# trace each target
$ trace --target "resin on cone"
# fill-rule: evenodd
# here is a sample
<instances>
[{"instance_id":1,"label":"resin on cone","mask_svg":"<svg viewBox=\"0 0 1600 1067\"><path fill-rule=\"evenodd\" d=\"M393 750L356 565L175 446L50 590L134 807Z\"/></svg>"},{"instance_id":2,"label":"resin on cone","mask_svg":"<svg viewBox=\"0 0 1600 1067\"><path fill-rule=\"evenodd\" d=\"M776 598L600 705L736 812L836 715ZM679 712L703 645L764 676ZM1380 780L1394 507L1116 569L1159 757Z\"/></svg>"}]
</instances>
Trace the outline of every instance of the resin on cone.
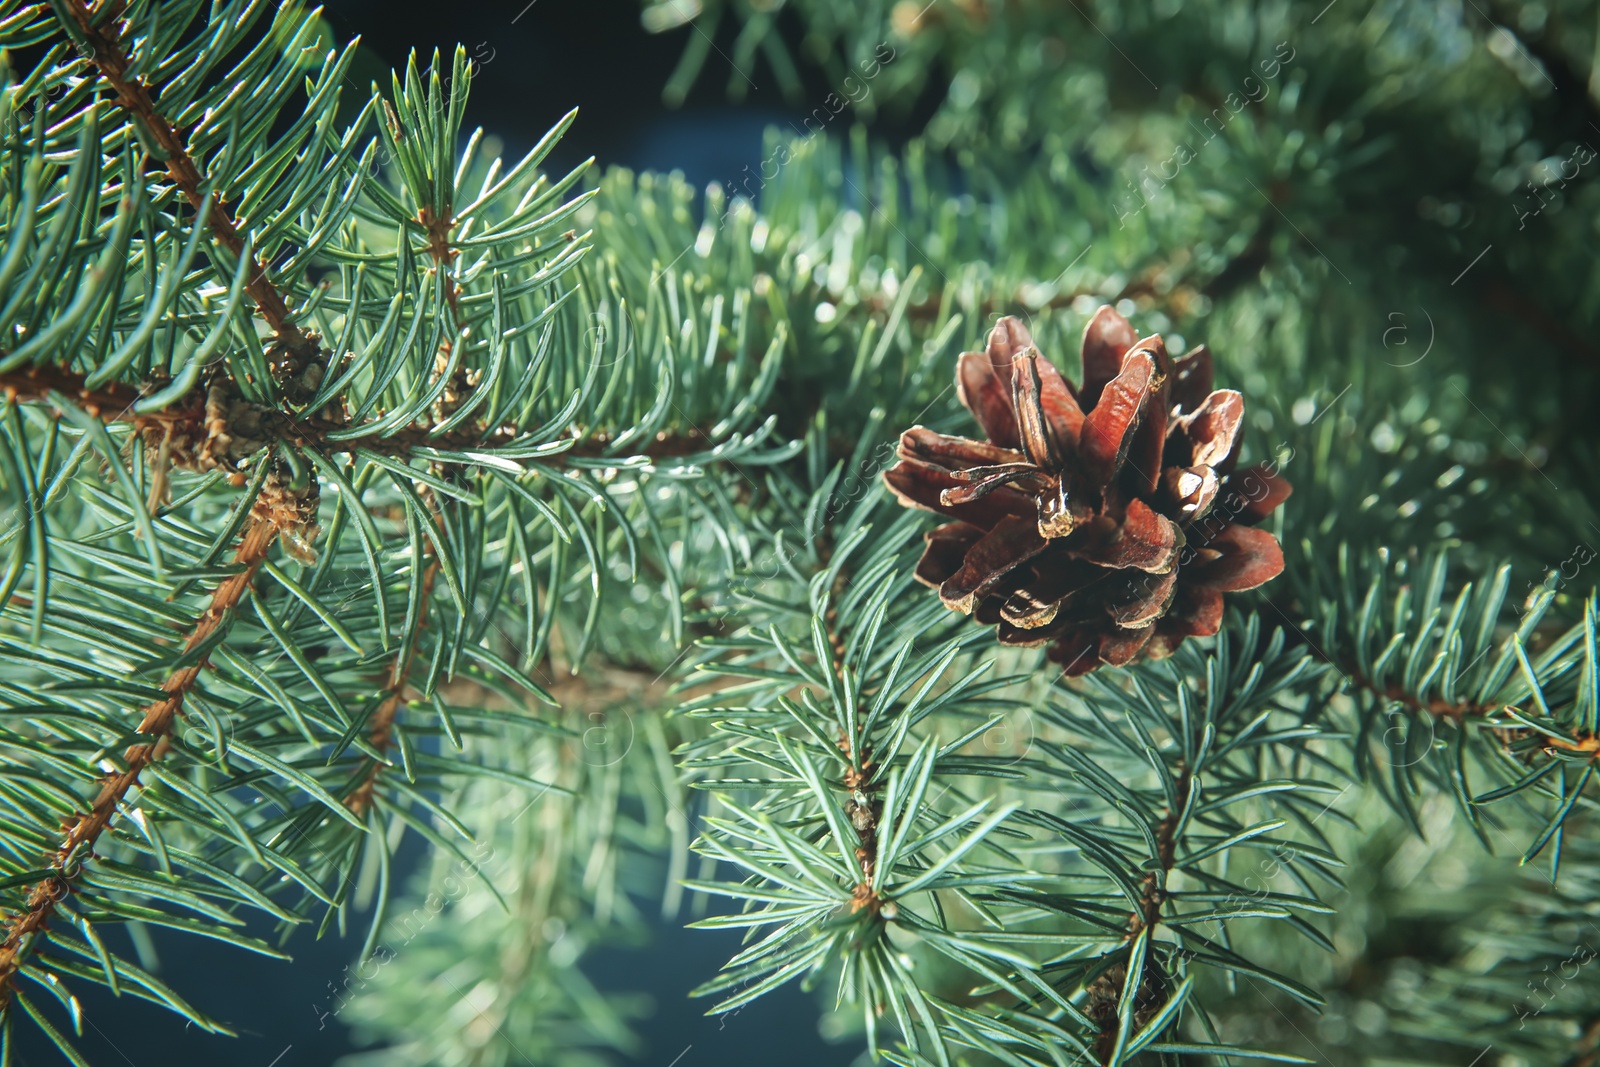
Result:
<instances>
[{"instance_id":1,"label":"resin on cone","mask_svg":"<svg viewBox=\"0 0 1600 1067\"><path fill-rule=\"evenodd\" d=\"M984 440L943 435L917 425L904 433L885 481L904 505L932 510L951 520L929 532L916 577L936 589L946 605L994 626L1005 645L1049 646L1048 655L1073 675L1170 653L1187 636L1213 636L1221 627L1225 592L1253 589L1281 573L1284 557L1274 536L1256 527L1292 490L1271 464L1235 470L1242 433L1243 399L1236 390L1213 390L1212 358L1204 345L1173 361L1159 335L1140 339L1124 317L1106 305L1091 318L1082 341L1083 382L1076 388L1038 351L1025 325L1010 316L998 321L983 352L963 352L957 364L957 395L981 428Z\"/></svg>"}]
</instances>

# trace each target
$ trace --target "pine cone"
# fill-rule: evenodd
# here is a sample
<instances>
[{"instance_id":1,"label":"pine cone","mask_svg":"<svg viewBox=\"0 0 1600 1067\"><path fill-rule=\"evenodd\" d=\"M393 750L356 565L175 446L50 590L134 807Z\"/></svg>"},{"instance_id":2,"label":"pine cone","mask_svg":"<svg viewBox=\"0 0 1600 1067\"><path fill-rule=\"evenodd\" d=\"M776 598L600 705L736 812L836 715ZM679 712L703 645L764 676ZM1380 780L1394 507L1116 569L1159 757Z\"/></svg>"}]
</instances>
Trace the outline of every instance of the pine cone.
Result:
<instances>
[{"instance_id":1,"label":"pine cone","mask_svg":"<svg viewBox=\"0 0 1600 1067\"><path fill-rule=\"evenodd\" d=\"M1038 351L1022 322L1007 316L994 326L985 353L963 352L957 365L958 396L983 429L986 441L947 436L917 425L903 434L886 482L902 503L955 519L930 531L916 575L951 607L997 627L1002 644L1050 647L1047 654L1072 676L1137 658L1168 656L1186 636L1213 636L1221 626L1224 592L1255 588L1282 572L1282 550L1271 533L1255 528L1292 490L1271 463L1235 472L1243 410L1242 396L1234 390L1212 390L1212 359L1204 345L1173 362L1159 334L1140 340L1125 317L1107 305L1098 310L1083 333L1083 387L1076 389Z\"/></svg>"}]
</instances>

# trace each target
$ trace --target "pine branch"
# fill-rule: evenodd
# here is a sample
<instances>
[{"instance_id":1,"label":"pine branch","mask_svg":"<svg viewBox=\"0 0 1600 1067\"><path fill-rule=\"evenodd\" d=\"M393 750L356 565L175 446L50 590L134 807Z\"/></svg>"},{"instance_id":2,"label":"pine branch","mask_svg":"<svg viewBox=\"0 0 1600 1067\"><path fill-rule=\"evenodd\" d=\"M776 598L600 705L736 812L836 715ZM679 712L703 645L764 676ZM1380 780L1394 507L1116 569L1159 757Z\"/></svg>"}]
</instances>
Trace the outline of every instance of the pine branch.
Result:
<instances>
[{"instance_id":1,"label":"pine branch","mask_svg":"<svg viewBox=\"0 0 1600 1067\"><path fill-rule=\"evenodd\" d=\"M623 744L594 746L592 737L539 737L513 748L489 740L470 745L469 756L515 772L547 776L572 795L545 795L532 807L526 790L488 778L475 779L452 808L486 817L472 861L489 876L454 895L446 887L463 874L460 864L440 862L416 879L411 896L419 902L455 896L455 904L435 914L431 905L394 912L375 941L374 955L383 963L372 986L326 1006L342 1020L400 1036L384 1054L394 1065L432 1067L443 1062L554 1062L611 1049L641 1055L642 1043L629 1026L638 1009L628 994L593 986L586 965L593 949L642 937L649 921L637 878L641 866L675 844L681 849L687 826L672 818L690 803L672 768L668 719L653 714L663 693L649 675L614 680L612 672L587 672L557 684L561 721L590 729L603 717L630 718L638 728ZM457 982L486 991L474 1000L475 1024L465 1028L435 1012L433 984L442 967L452 968ZM656 883L670 902L675 866Z\"/></svg>"},{"instance_id":2,"label":"pine branch","mask_svg":"<svg viewBox=\"0 0 1600 1067\"><path fill-rule=\"evenodd\" d=\"M1548 584L1532 592L1513 617L1508 595L1512 565L1502 564L1486 577L1462 582L1443 551L1379 561L1353 555L1342 545L1331 560L1313 560L1294 577L1308 621L1292 628L1298 641L1332 666L1332 690L1349 698L1330 707L1331 718L1349 714L1354 721L1346 728L1357 776L1373 782L1396 813L1421 835L1420 803L1433 789L1449 796L1487 849L1515 839L1504 833L1502 812L1515 816L1529 836L1522 859L1529 863L1548 849L1554 878L1560 870L1570 817L1593 805L1600 769L1600 661L1597 657L1597 600L1592 592L1583 600L1581 620L1564 627L1556 615L1557 591ZM1294 618L1273 604L1281 618Z\"/></svg>"},{"instance_id":3,"label":"pine branch","mask_svg":"<svg viewBox=\"0 0 1600 1067\"><path fill-rule=\"evenodd\" d=\"M131 745L124 753L125 768L103 777L100 792L87 812L77 816L50 861L50 873L33 888L22 913L6 918L6 935L0 943L0 1010L8 1004L16 976L39 937L47 936L47 926L58 905L72 893L74 880L93 855L94 845L109 826L129 791L139 783L141 771L162 757L170 745L169 733L183 712L183 700L195 686L206 663L204 655L170 673L160 687L167 696L145 707L137 732L150 740ZM254 502L234 556L235 572L217 585L205 614L196 619L184 647L186 653L204 644L240 604L253 586L255 576L280 534L304 519L291 497L270 482Z\"/></svg>"},{"instance_id":4,"label":"pine branch","mask_svg":"<svg viewBox=\"0 0 1600 1067\"><path fill-rule=\"evenodd\" d=\"M1258 619L1251 618L1242 635L1224 632L1211 653L1184 645L1173 658L1056 687L1066 702L1048 704L1045 716L1068 733L1037 744L1043 762L1029 768L1032 787L1055 803L1028 809L1021 818L1070 845L1068 857L1040 888L1002 895L1004 901L1058 915L1086 948L1049 968L1060 991L1082 1005L1082 1039L1096 1064L1121 1066L1169 1041L1182 1018L1197 1012L1196 971L1210 969L1261 978L1311 1006L1320 1002L1314 991L1235 952L1229 924L1254 918L1283 921L1319 944L1327 940L1293 911L1325 911L1307 878L1339 862L1320 844L1268 838L1289 819L1270 817L1249 801L1267 780L1277 813L1297 819L1316 841L1315 822L1328 811L1307 794L1341 792L1305 773L1297 750L1315 730L1295 726L1291 709L1305 684L1323 673L1301 649L1286 650L1281 630L1263 643ZM1305 890L1304 895L1275 892L1250 876L1249 850L1268 848ZM1021 1049L1045 1049L1056 1040L1024 1004L1018 1023L1030 1037L1013 1039ZM1175 891L1170 880L1181 871L1185 882ZM1155 938L1158 926L1171 936Z\"/></svg>"},{"instance_id":5,"label":"pine branch","mask_svg":"<svg viewBox=\"0 0 1600 1067\"><path fill-rule=\"evenodd\" d=\"M1193 270L1178 274L1178 263L1156 262L1142 269L1113 294L1107 295L1102 285L1082 285L1054 294L1041 303L1027 289L991 295L976 305L975 314L984 320L1023 307L1039 312L1061 311L1084 298L1114 304L1125 300L1148 301L1175 314L1183 314L1202 297L1218 301L1258 277L1272 260L1271 240L1276 230L1272 218L1261 218L1249 243L1214 271ZM936 289L925 296L906 305L904 314L915 320L937 320L943 315L948 294ZM875 312L893 309L895 300L874 293L863 302Z\"/></svg>"},{"instance_id":6,"label":"pine branch","mask_svg":"<svg viewBox=\"0 0 1600 1067\"><path fill-rule=\"evenodd\" d=\"M1091 987L1090 1016L1099 1022L1101 1028L1093 1047L1103 1066L1114 1063L1121 1034L1121 1016L1125 1010L1135 1011L1135 1026L1161 1009L1167 1001L1167 981L1149 952L1140 955L1141 973L1135 982L1128 982L1126 967L1111 969ZM1167 810L1155 828L1157 866L1141 880L1138 906L1128 915L1126 940L1130 947L1146 931L1153 931L1161 921L1167 882L1175 866L1179 824L1194 786L1193 774L1184 760L1178 759L1173 769L1175 801ZM1126 1010L1120 1003L1123 988L1132 988L1136 993L1134 1006Z\"/></svg>"},{"instance_id":7,"label":"pine branch","mask_svg":"<svg viewBox=\"0 0 1600 1067\"><path fill-rule=\"evenodd\" d=\"M188 149L187 142L153 103L143 78L128 75L129 59L121 43L119 21L127 0L116 0L99 10L81 0L58 0L54 5L59 19L63 10L72 18L63 25L81 46L86 46L95 67L115 93L118 104L159 149L169 177L196 211L205 213L213 237L226 248L235 262L245 253L245 243L236 222L225 208L220 193L212 193L208 202L202 195L204 180ZM316 362L321 349L317 341L294 323L289 300L267 277L265 266L251 256L245 288L274 333L277 345L301 363Z\"/></svg>"},{"instance_id":8,"label":"pine branch","mask_svg":"<svg viewBox=\"0 0 1600 1067\"><path fill-rule=\"evenodd\" d=\"M385 696L373 713L367 739L377 754L367 757L360 783L344 800L345 807L359 817L364 815L371 803L375 786L385 764L380 757L387 752L392 742L395 719L404 701L420 639L415 638L407 642L392 664L385 688ZM430 559L423 571L419 613L415 631L418 635L426 627L433 586L439 571L438 559Z\"/></svg>"},{"instance_id":9,"label":"pine branch","mask_svg":"<svg viewBox=\"0 0 1600 1067\"><path fill-rule=\"evenodd\" d=\"M703 670L730 683L692 698L688 714L712 719L720 730L688 748L681 761L718 800L696 849L750 873L743 882L693 882L693 887L747 902L741 913L704 920L702 926L775 928L696 992L724 996L713 1012L733 1009L807 970L814 974L835 958L842 964L839 998L865 1010L869 1048L878 1049L878 1029L892 1025L909 1047L942 1064L952 1062L938 1020L953 1008L899 960L910 943L1026 1000L1030 993L1067 1008L1007 938L989 938L965 927L952 912L958 901L987 917L981 895L1009 890L1030 877L1003 844L1024 836L1006 826L1015 806L968 796L962 776L1019 776L999 760L957 753L993 723L988 695L1015 682L956 664L967 641L979 639L932 598L906 597L910 574L900 571L908 529L919 520L907 513L880 515L884 498L877 493L856 507L849 538L823 537L781 568L787 590L736 583L729 606L738 613L728 636L707 640ZM834 490L829 486L795 501L795 513L820 515ZM956 737L942 746L932 735L934 717ZM1050 934L1025 933L1016 942L1056 945Z\"/></svg>"},{"instance_id":10,"label":"pine branch","mask_svg":"<svg viewBox=\"0 0 1600 1067\"><path fill-rule=\"evenodd\" d=\"M1182 302L1187 291L1192 299L1194 289L1184 287L1189 283L1187 279L1178 286L1157 288L1157 279L1170 268L1165 264L1156 264L1147 268L1108 298L1098 286L1090 285L1076 287L1053 295L1037 306L1040 311L1054 311L1070 307L1077 299L1089 297L1114 303L1124 299L1132 300L1158 298L1164 301ZM976 306L977 315L984 318L1004 313L1020 306L1034 306L1025 291L994 293ZM904 312L909 318L926 321L939 319L944 311L948 294L936 288L926 296L907 304ZM896 300L879 294L873 294L864 301L872 311L887 312L895 306Z\"/></svg>"},{"instance_id":11,"label":"pine branch","mask_svg":"<svg viewBox=\"0 0 1600 1067\"><path fill-rule=\"evenodd\" d=\"M879 794L884 783L873 771L873 755L859 698L851 707L847 728L838 734L838 747L847 757L841 780L847 795L844 807L859 841L853 855L861 870L861 879L854 891L851 904L852 910L878 913L883 903L873 887L878 857L878 834L884 806ZM845 672L846 639L839 627L837 599L849 582L849 567L841 564L831 581L833 592L822 620L829 657L829 668L844 691L850 692ZM819 557L825 563L831 558L834 548L831 536L826 536L819 548Z\"/></svg>"},{"instance_id":12,"label":"pine branch","mask_svg":"<svg viewBox=\"0 0 1600 1067\"><path fill-rule=\"evenodd\" d=\"M0 372L0 393L17 402L57 407L57 397L69 399L92 416L108 423L130 423L137 434L153 448L165 441L175 466L195 470L220 469L236 471L239 463L266 447L281 445L328 454L348 451L355 446L398 458L410 458L419 449L454 451L506 448L539 432L537 427L522 432L508 427L489 430L474 426L439 434L425 423L353 436L347 421L323 415L303 415L251 403L233 395L226 380L214 383L203 396L192 394L182 402L152 412L137 409L144 393L119 382L88 388L85 375L64 368L44 366ZM660 459L693 456L710 444L700 430L661 432L631 454ZM601 459L610 455L611 434L576 430L569 448L541 453L540 462L560 467L568 458ZM366 422L376 427L384 421L381 412Z\"/></svg>"},{"instance_id":13,"label":"pine branch","mask_svg":"<svg viewBox=\"0 0 1600 1067\"><path fill-rule=\"evenodd\" d=\"M1505 709L1506 704L1484 703L1470 699L1450 701L1440 697L1432 697L1425 700L1406 690L1404 686L1394 682L1378 683L1369 678L1351 665L1340 663L1332 659L1324 659L1336 668L1347 671L1346 677L1359 688L1383 700L1394 703L1414 712L1425 713L1436 718L1453 720L1458 724L1468 718L1487 718Z\"/></svg>"}]
</instances>

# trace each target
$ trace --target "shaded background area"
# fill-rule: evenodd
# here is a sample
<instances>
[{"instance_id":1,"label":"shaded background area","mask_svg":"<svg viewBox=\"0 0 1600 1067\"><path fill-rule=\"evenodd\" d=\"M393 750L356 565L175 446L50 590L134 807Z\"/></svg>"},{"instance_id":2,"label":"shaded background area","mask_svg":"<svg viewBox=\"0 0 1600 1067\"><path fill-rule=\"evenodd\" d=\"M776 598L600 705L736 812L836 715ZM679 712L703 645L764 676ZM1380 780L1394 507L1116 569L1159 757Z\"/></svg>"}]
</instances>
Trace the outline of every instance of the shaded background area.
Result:
<instances>
[{"instance_id":1,"label":"shaded background area","mask_svg":"<svg viewBox=\"0 0 1600 1067\"><path fill-rule=\"evenodd\" d=\"M580 108L578 120L546 165L560 174L593 154L597 165L680 172L697 185L734 183L744 169L760 165L763 131L773 125L801 131L802 112L785 105L775 85L751 83L741 106L728 104L721 76L702 76L682 108L667 108L661 94L693 28L655 36L640 27L638 0L515 0L509 3L410 3L391 0L328 0L324 11L338 41L362 38L346 101L362 101L369 81L384 83L414 47L423 58L461 43L478 63L465 127L481 126L504 142L504 157L518 159L570 109ZM301 928L284 947L292 962L254 956L229 945L154 928L145 947L153 972L201 1010L235 1028L238 1039L206 1034L175 1015L88 984L77 991L85 1011L81 1048L92 1064L269 1067L324 1067L359 1049L332 1007L363 937L370 914L354 914L344 936ZM764 1062L780 1067L847 1062L850 1052L818 1035L818 1000L791 984L719 1019L702 1015L709 1002L687 1000L686 991L710 977L739 948L738 932L689 931L678 921L657 921L648 948L600 947L585 956L583 970L603 990L649 996L655 1010L634 1027L648 1049L636 1062L666 1067L743 1063L739 1051L760 1037ZM63 1062L32 1030L17 1043L17 1067L42 1067ZM421 866L428 850L411 832L397 854L397 885ZM916 125L915 115L874 126L874 132L893 144ZM275 942L273 925L254 916L245 928L250 935ZM111 929L106 937L112 950L135 951L124 929ZM819 80L805 96L820 101L830 90ZM729 61L712 54L712 71L727 70Z\"/></svg>"},{"instance_id":2,"label":"shaded background area","mask_svg":"<svg viewBox=\"0 0 1600 1067\"><path fill-rule=\"evenodd\" d=\"M325 10L340 42L359 36L364 47L348 77L364 90L370 79L387 79L414 47L424 60L436 48L445 54L460 43L477 64L465 127L479 125L505 142L507 159L518 158L571 108L580 108L577 123L550 156L549 169L565 170L593 154L599 167L619 165L638 170L681 171L692 184L729 183L761 161L762 132L770 125L804 134L804 110L786 103L764 67L735 72L730 57L738 26L724 19L706 66L681 108L666 107L661 94L696 28L687 26L662 34L648 34L641 25L639 0L507 0L490 3L427 4L386 0L326 0ZM878 112L873 116L872 135L885 144L898 145L924 126L940 100L930 93L903 112ZM812 64L799 65L803 100L818 105L835 89ZM777 18L785 43L798 54L803 27L785 10ZM725 88L737 78L745 99L730 105ZM844 134L852 117L849 109L839 114L831 133Z\"/></svg>"}]
</instances>

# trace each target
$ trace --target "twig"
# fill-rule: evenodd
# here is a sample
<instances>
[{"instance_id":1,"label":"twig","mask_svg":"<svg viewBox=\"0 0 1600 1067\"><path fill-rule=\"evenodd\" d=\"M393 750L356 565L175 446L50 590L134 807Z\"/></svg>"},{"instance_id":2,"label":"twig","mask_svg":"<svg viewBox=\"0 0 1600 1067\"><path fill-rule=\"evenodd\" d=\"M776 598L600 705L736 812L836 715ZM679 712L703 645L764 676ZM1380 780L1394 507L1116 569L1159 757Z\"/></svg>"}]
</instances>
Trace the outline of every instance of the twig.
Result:
<instances>
[{"instance_id":1,"label":"twig","mask_svg":"<svg viewBox=\"0 0 1600 1067\"><path fill-rule=\"evenodd\" d=\"M1159 867L1147 873L1141 882L1138 905L1129 915L1125 942L1131 944L1141 933L1158 925L1167 895L1166 884L1176 860L1177 828L1193 787L1193 773L1181 760L1178 764L1173 802L1156 828L1156 857ZM1119 1029L1119 1004L1124 983L1113 979L1119 973L1124 980L1127 972L1119 965L1100 977L1101 989L1091 991L1091 1016L1100 1023L1100 1031L1096 1043L1096 1053L1102 1064L1109 1063L1116 1046ZM1160 1009L1166 998L1165 976L1154 966L1152 954L1147 952L1135 991L1134 1011L1147 1016Z\"/></svg>"},{"instance_id":2,"label":"twig","mask_svg":"<svg viewBox=\"0 0 1600 1067\"><path fill-rule=\"evenodd\" d=\"M206 212L213 237L237 259L244 254L244 241L234 220L224 207L220 192L212 192L208 201L202 196L203 176L189 153L187 143L165 116L156 109L142 78L127 76L128 59L121 46L119 20L125 4L118 0L97 13L79 0L66 0L55 7L59 14L63 9L71 15L73 34L89 47L91 61L116 94L118 105L138 123L164 152L167 174L197 212ZM302 360L314 359L319 353L318 341L294 324L287 298L267 279L265 267L252 255L246 289L282 348Z\"/></svg>"},{"instance_id":3,"label":"twig","mask_svg":"<svg viewBox=\"0 0 1600 1067\"><path fill-rule=\"evenodd\" d=\"M1453 721L1459 728L1471 720L1487 719L1509 709L1516 710L1515 704L1466 700L1451 702L1438 697L1425 701L1396 684L1379 685L1357 669L1350 669L1303 638L1303 634L1288 640L1304 644L1316 658L1333 666L1338 673L1358 688L1415 713ZM1575 735L1571 740L1540 734L1537 748L1551 755L1557 749L1588 754L1593 759L1600 759L1600 735ZM1513 744L1532 735L1532 731L1525 727L1513 726L1491 730L1509 753Z\"/></svg>"},{"instance_id":4,"label":"twig","mask_svg":"<svg viewBox=\"0 0 1600 1067\"><path fill-rule=\"evenodd\" d=\"M855 857L861 872L861 880L855 889L851 905L853 911L869 910L875 914L882 908L882 902L872 887L879 853L878 828L882 815L882 804L878 786L870 781L874 764L868 740L863 736L859 742L860 760L846 768L842 782L849 795L846 808L858 838ZM845 643L838 629L838 614L830 598L830 606L823 620L830 653L829 666L836 678L843 682ZM842 567L832 586L832 596L837 596L848 581L846 571ZM850 736L841 732L837 742L839 749L848 755L852 748ZM831 539L825 538L819 549L825 565L832 552ZM852 708L849 728L857 733L862 732L857 708Z\"/></svg>"},{"instance_id":5,"label":"twig","mask_svg":"<svg viewBox=\"0 0 1600 1067\"><path fill-rule=\"evenodd\" d=\"M420 638L411 641L396 657L392 664L386 685L386 696L373 714L368 739L373 748L380 754L386 752L392 743L394 721L402 704ZM345 807L357 816L364 815L370 805L377 779L385 763L375 756L369 756L359 784L344 800ZM423 573L421 599L416 627L419 632L426 624L432 588L439 566L437 560L430 560Z\"/></svg>"},{"instance_id":6,"label":"twig","mask_svg":"<svg viewBox=\"0 0 1600 1067\"><path fill-rule=\"evenodd\" d=\"M127 794L138 782L142 770L163 756L170 745L169 733L206 662L204 658L174 671L161 685L165 697L145 707L138 733L152 739L130 746L124 753L125 768L102 777L100 792L87 813L78 814L52 857L49 874L34 887L21 914L10 918L4 939L0 944L0 1009L8 1003L15 980L37 936L43 934L58 905L70 895L83 863L93 857L93 846L109 825ZM205 642L250 590L255 574L282 530L264 496L254 506L234 558L239 570L218 584L207 610L196 620L185 646L186 652Z\"/></svg>"},{"instance_id":7,"label":"twig","mask_svg":"<svg viewBox=\"0 0 1600 1067\"><path fill-rule=\"evenodd\" d=\"M33 367L0 374L0 394L21 403L52 404L52 394L60 394L102 421L131 423L139 434L156 445L165 440L202 443L212 436L204 395L198 390L171 407L152 413L134 410L141 392L119 382L88 389L83 375L60 367ZM253 420L252 435L257 442L272 442L325 452L347 452L356 445L388 455L403 456L420 447L451 450L495 448L511 443L524 434L506 427L489 432L473 426L435 436L424 422L379 436L329 438L331 433L349 430L348 422L323 416L302 417L277 409L244 404L244 414ZM699 430L660 433L637 452L657 459L693 454L709 443ZM569 451L541 457L541 462L559 464L564 456L603 458L612 438L605 432L585 433Z\"/></svg>"}]
</instances>

